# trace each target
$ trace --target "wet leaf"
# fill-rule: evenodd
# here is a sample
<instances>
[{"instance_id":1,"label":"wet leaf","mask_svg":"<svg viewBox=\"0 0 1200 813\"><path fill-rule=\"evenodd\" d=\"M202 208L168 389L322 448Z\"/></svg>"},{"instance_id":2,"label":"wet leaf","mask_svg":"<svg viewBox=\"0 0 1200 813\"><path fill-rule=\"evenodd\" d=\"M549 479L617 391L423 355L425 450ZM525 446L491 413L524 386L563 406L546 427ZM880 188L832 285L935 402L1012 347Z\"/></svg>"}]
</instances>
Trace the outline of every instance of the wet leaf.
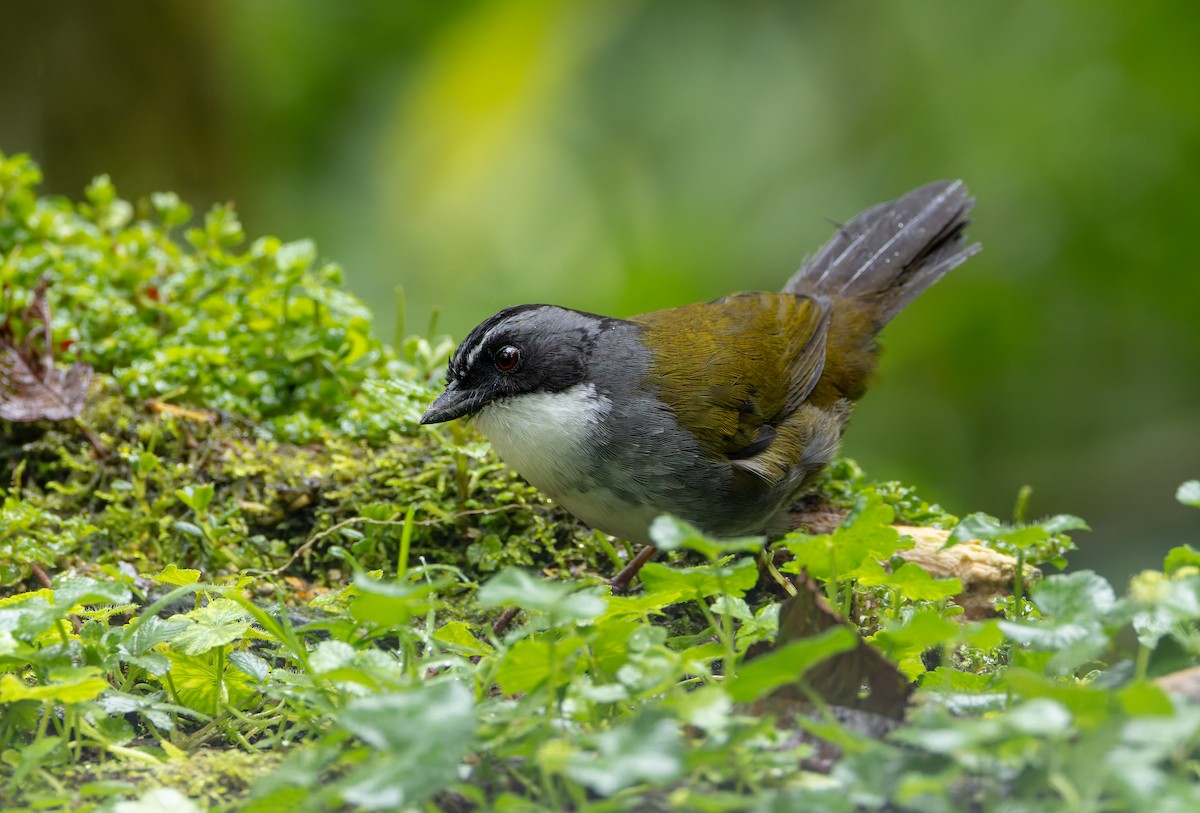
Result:
<instances>
[{"instance_id":1,"label":"wet leaf","mask_svg":"<svg viewBox=\"0 0 1200 813\"><path fill-rule=\"evenodd\" d=\"M733 564L720 563L689 568L670 567L659 563L649 563L639 572L649 597L654 601L667 604L719 595L741 597L757 583L758 575L757 564L753 558L746 557Z\"/></svg>"},{"instance_id":2,"label":"wet leaf","mask_svg":"<svg viewBox=\"0 0 1200 813\"><path fill-rule=\"evenodd\" d=\"M636 717L632 723L598 734L593 738L592 749L572 753L567 764L567 775L603 796L609 796L621 789L639 783L663 783L675 778L683 768L682 745L678 721L648 711Z\"/></svg>"},{"instance_id":3,"label":"wet leaf","mask_svg":"<svg viewBox=\"0 0 1200 813\"><path fill-rule=\"evenodd\" d=\"M220 598L214 600L207 605L181 617L192 621L192 625L175 636L171 641L172 649L190 656L197 656L235 641L243 637L250 627L246 610L240 605L232 600Z\"/></svg>"},{"instance_id":4,"label":"wet leaf","mask_svg":"<svg viewBox=\"0 0 1200 813\"><path fill-rule=\"evenodd\" d=\"M590 620L604 612L607 603L605 598L588 591L579 591L566 583L538 578L525 571L515 568L508 568L491 579L479 589L477 596L479 604L484 607L516 606L529 611L536 611L544 613L556 622Z\"/></svg>"},{"instance_id":5,"label":"wet leaf","mask_svg":"<svg viewBox=\"0 0 1200 813\"><path fill-rule=\"evenodd\" d=\"M682 548L698 552L710 561L715 561L725 555L737 552L750 552L762 549L766 537L749 537L726 539L715 539L706 535L692 525L669 515L661 515L652 522L649 533L656 547L664 551L674 550Z\"/></svg>"},{"instance_id":6,"label":"wet leaf","mask_svg":"<svg viewBox=\"0 0 1200 813\"><path fill-rule=\"evenodd\" d=\"M351 701L337 719L338 724L371 747L371 756L342 782L341 794L348 803L370 809L399 809L414 806L454 779L459 765L470 746L474 723L474 710L471 692L460 684L444 682L425 686L411 691L382 694Z\"/></svg>"}]
</instances>

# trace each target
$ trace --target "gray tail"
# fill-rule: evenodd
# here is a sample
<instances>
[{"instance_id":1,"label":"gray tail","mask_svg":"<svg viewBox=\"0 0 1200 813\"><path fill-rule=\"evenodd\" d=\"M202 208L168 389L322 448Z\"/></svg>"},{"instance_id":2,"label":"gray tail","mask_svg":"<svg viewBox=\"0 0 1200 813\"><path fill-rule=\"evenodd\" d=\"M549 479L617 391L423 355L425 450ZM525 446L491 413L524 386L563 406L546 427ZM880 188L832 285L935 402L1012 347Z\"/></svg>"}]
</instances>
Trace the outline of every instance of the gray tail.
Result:
<instances>
[{"instance_id":1,"label":"gray tail","mask_svg":"<svg viewBox=\"0 0 1200 813\"><path fill-rule=\"evenodd\" d=\"M981 249L978 243L966 245L963 231L970 221L967 216L974 203L962 181L939 181L917 188L897 200L876 205L860 213L842 227L815 255L806 259L784 287L783 292L854 299L868 308L879 330L933 283Z\"/></svg>"}]
</instances>

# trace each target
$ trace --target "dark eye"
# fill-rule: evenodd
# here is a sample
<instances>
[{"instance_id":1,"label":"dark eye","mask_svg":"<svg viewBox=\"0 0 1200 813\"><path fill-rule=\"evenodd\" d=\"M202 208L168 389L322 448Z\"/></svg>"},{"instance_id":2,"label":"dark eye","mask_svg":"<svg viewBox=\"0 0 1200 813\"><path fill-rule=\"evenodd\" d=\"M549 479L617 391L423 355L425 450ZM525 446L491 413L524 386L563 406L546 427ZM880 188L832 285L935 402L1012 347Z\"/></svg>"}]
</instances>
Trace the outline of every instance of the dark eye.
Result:
<instances>
[{"instance_id":1,"label":"dark eye","mask_svg":"<svg viewBox=\"0 0 1200 813\"><path fill-rule=\"evenodd\" d=\"M521 359L521 354L519 349L512 345L505 345L495 352L493 359L496 367L500 372L509 372L516 368Z\"/></svg>"}]
</instances>

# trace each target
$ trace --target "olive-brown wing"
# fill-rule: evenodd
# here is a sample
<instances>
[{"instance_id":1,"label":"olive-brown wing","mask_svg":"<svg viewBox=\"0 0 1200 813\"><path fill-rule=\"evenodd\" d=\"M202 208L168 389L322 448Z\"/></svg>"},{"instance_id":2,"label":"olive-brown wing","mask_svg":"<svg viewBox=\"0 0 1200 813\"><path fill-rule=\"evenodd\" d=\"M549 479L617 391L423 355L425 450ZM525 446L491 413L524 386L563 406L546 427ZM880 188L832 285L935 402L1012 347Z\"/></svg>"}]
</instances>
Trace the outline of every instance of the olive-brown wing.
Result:
<instances>
[{"instance_id":1,"label":"olive-brown wing","mask_svg":"<svg viewBox=\"0 0 1200 813\"><path fill-rule=\"evenodd\" d=\"M831 309L828 299L793 294L764 292L732 295L719 300L640 315L629 320L643 327L645 342L655 355L651 374L658 386L659 395L712 458L740 459L757 454L771 444L777 427L804 402L822 374Z\"/></svg>"}]
</instances>

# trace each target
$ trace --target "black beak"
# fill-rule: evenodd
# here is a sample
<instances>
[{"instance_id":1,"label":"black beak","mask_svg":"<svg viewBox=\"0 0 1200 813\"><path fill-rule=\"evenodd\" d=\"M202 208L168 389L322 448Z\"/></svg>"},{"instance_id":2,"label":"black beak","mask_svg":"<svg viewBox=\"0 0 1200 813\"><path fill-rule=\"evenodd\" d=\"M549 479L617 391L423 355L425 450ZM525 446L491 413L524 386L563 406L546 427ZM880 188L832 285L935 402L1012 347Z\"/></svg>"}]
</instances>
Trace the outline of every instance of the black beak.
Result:
<instances>
[{"instance_id":1,"label":"black beak","mask_svg":"<svg viewBox=\"0 0 1200 813\"><path fill-rule=\"evenodd\" d=\"M426 410L420 421L422 425L450 421L474 413L481 405L478 398L474 393L461 389L456 381L452 380L443 391Z\"/></svg>"}]
</instances>

